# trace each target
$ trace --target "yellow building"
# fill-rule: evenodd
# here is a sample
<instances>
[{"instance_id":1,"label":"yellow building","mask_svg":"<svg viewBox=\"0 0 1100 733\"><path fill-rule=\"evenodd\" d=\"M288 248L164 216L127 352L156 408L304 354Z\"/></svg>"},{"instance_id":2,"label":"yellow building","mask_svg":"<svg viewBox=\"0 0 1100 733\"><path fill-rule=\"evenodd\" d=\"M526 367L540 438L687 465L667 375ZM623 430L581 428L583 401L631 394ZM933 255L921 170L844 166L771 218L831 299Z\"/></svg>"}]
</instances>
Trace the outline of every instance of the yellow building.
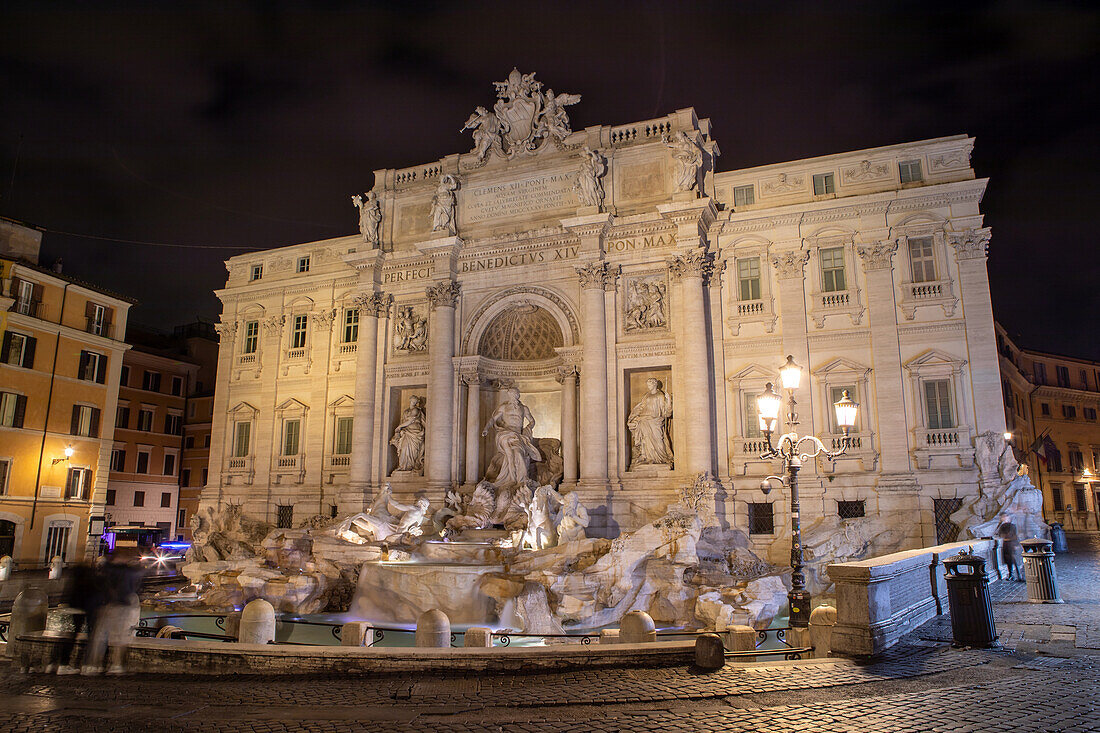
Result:
<instances>
[{"instance_id":1,"label":"yellow building","mask_svg":"<svg viewBox=\"0 0 1100 733\"><path fill-rule=\"evenodd\" d=\"M69 562L94 557L102 529L122 357L128 346L123 342L128 311L134 301L37 264L41 233L16 222L0 219L0 335L0 555L11 555L19 568L32 567L60 554Z\"/></svg>"},{"instance_id":2,"label":"yellow building","mask_svg":"<svg viewBox=\"0 0 1100 733\"><path fill-rule=\"evenodd\" d=\"M1007 421L1019 458L1031 465L1033 482L1043 491L1045 520L1062 522L1067 531L1094 531L1100 529L1100 419L1100 362L1021 348L1015 344L1001 325L996 323L997 339Z\"/></svg>"}]
</instances>

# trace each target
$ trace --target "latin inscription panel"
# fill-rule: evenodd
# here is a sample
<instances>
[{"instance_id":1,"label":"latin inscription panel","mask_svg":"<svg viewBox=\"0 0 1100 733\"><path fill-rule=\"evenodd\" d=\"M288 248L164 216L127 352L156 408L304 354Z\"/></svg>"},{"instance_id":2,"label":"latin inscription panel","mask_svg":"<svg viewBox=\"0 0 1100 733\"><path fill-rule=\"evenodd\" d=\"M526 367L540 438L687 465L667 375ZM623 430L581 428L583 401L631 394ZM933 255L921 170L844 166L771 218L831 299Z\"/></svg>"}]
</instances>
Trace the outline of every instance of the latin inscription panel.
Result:
<instances>
[{"instance_id":1,"label":"latin inscription panel","mask_svg":"<svg viewBox=\"0 0 1100 733\"><path fill-rule=\"evenodd\" d=\"M534 217L544 213L566 209L575 209L579 206L577 197L572 188L575 174L563 172L545 174L537 177L502 183L492 183L481 185L472 184L459 191L459 199L463 214L463 224L477 224L499 219L511 219L521 217Z\"/></svg>"}]
</instances>

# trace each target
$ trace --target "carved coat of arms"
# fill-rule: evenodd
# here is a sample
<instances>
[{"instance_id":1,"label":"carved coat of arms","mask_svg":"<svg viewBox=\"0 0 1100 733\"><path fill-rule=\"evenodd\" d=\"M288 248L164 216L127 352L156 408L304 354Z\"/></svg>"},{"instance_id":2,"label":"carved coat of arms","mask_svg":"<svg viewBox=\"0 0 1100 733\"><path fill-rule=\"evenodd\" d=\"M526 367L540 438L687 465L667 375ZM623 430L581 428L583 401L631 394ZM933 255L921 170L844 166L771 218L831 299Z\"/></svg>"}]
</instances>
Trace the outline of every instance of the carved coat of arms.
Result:
<instances>
[{"instance_id":1,"label":"carved coat of arms","mask_svg":"<svg viewBox=\"0 0 1100 733\"><path fill-rule=\"evenodd\" d=\"M491 112L479 106L468 120L463 128L472 130L475 146L472 152L476 154L479 163L485 160L491 150L495 150L508 158L535 151L544 140L551 139L561 142L571 131L569 117L564 107L580 102L580 94L555 94L552 89L543 90L541 82L535 80L535 73L523 74L514 68L504 82L494 82L498 98Z\"/></svg>"}]
</instances>

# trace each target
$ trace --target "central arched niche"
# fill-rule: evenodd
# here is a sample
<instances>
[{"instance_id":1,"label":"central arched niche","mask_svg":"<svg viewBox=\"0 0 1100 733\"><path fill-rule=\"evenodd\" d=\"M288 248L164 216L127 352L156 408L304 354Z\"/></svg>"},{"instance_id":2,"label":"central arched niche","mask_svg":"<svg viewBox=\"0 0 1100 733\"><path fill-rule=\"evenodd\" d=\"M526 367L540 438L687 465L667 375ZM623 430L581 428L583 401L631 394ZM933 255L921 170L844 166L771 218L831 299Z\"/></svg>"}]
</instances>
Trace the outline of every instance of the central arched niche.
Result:
<instances>
[{"instance_id":1,"label":"central arched niche","mask_svg":"<svg viewBox=\"0 0 1100 733\"><path fill-rule=\"evenodd\" d=\"M478 355L499 361L540 361L555 358L557 349L565 344L558 322L547 310L531 303L519 302L495 316L482 335L478 347Z\"/></svg>"}]
</instances>

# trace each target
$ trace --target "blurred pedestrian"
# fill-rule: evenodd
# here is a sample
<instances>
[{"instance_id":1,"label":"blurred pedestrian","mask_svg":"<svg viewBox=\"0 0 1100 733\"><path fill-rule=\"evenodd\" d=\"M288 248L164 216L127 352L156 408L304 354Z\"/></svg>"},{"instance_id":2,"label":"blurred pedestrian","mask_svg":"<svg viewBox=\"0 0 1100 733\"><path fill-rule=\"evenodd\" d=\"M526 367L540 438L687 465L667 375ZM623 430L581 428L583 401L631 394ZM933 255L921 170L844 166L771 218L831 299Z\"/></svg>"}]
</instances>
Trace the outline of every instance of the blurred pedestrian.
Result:
<instances>
[{"instance_id":1,"label":"blurred pedestrian","mask_svg":"<svg viewBox=\"0 0 1100 733\"><path fill-rule=\"evenodd\" d=\"M1019 582L1024 582L1022 567L1022 546L1019 541L1017 528L1008 515L1003 515L999 518L1001 522L996 531L997 537L1001 539L1001 560L1008 568L1010 580L1014 579Z\"/></svg>"}]
</instances>

